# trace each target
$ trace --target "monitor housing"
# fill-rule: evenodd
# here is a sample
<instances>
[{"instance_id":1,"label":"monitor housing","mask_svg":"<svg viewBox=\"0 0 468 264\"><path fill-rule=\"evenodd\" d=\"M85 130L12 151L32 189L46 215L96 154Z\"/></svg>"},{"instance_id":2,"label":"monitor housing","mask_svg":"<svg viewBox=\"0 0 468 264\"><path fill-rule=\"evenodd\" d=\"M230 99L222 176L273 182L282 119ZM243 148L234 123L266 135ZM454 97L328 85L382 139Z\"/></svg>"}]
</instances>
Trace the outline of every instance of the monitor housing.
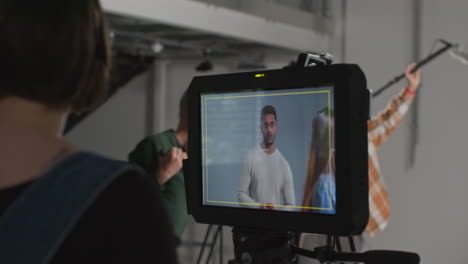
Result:
<instances>
[{"instance_id":1,"label":"monitor housing","mask_svg":"<svg viewBox=\"0 0 468 264\"><path fill-rule=\"evenodd\" d=\"M295 67L282 69L195 77L190 84L188 91L188 159L184 163L184 171L188 210L198 223L202 223L279 231L290 231L336 235L350 235L361 234L367 225L369 212L368 203L368 176L367 123L369 116L369 105L370 95L367 89L365 75L357 65L349 64L336 64L332 65L301 68ZM294 206L273 205L274 210L261 203L240 203L233 190L240 188L239 183L233 185L233 178L242 173L233 166L224 165L232 157L238 165L241 153L233 154L233 150L244 141L217 140L223 137L213 131L219 121L223 125L237 123L232 127L243 127L238 122L245 122L245 117L237 115L238 111L228 114L222 105L238 102L247 105L248 100L260 101L252 112L253 120L260 120L258 111L263 101L274 100L292 105L297 108L298 104L304 108L313 109L305 100L315 94L327 97L329 109L333 110L334 120L334 128L332 136L333 146L329 145L335 156L334 174L335 186L335 201L333 211L317 210L302 205L300 201L305 184L303 180L295 181L296 197ZM299 158L292 153L289 157L284 155L291 165L302 159L300 167L304 169L304 160L309 159L301 154ZM284 131L282 123L290 118L284 115L278 121L279 132ZM226 199L212 199L211 194L223 197L223 190L226 190ZM304 142L297 149L308 148L311 142ZM297 179L303 179L305 173L296 173ZM212 160L216 162L217 170L212 169ZM282 139L282 145L287 146L288 139ZM283 107L282 113L289 112L288 107ZM257 140L260 128L251 133L257 133ZM224 170L229 176L219 173ZM314 113L309 113L310 120ZM233 135L239 132L232 130ZM296 104L290 100L298 100ZM239 106L235 109L245 109Z\"/></svg>"}]
</instances>

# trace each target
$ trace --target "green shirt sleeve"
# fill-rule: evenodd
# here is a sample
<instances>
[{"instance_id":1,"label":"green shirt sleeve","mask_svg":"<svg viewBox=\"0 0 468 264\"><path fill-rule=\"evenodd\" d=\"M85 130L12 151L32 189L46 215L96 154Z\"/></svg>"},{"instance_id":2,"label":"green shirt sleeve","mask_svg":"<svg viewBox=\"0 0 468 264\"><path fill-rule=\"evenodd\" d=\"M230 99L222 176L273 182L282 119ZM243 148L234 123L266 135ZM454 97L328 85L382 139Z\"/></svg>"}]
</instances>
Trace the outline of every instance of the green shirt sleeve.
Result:
<instances>
[{"instance_id":1,"label":"green shirt sleeve","mask_svg":"<svg viewBox=\"0 0 468 264\"><path fill-rule=\"evenodd\" d=\"M148 137L142 140L128 156L129 161L140 166L150 175L155 175L158 165L158 157L159 153L165 153L172 147L181 147L178 143L173 141L176 140L174 131L166 131L166 132ZM167 210L176 235L180 239L181 236L187 224L187 211L183 171L181 169L179 172L163 185L161 185L161 192L166 205Z\"/></svg>"},{"instance_id":2,"label":"green shirt sleeve","mask_svg":"<svg viewBox=\"0 0 468 264\"><path fill-rule=\"evenodd\" d=\"M128 158L129 162L136 164L143 168L149 175L155 175L158 161L158 153L154 144L153 145L151 137L147 137L138 143L138 144L133 151L129 153Z\"/></svg>"}]
</instances>

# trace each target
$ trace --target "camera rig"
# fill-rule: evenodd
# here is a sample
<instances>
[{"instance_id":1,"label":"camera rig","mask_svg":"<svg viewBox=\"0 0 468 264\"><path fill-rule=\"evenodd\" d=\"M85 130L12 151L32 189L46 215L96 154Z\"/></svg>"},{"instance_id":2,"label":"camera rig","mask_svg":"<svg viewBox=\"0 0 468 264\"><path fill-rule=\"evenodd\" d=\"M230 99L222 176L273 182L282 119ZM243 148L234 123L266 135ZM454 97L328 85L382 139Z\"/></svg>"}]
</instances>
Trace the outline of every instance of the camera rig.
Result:
<instances>
[{"instance_id":1,"label":"camera rig","mask_svg":"<svg viewBox=\"0 0 468 264\"><path fill-rule=\"evenodd\" d=\"M367 263L367 264L390 263L419 264L420 259L418 254L410 252L383 250L372 250L357 254L354 238L353 236L348 236L349 245L351 252L342 252L342 248L339 235L326 235L327 244L317 247L313 250L304 249L297 246L300 238L301 233L285 232L277 232L265 230L233 227L233 239L235 250L235 259L229 261L228 264L290 264L297 263L299 255L310 258L316 259L321 263L329 263L339 261ZM318 67L333 64L333 55L326 53L317 54L313 53L301 53L298 57L295 67ZM369 92L369 109L370 107L370 90Z\"/></svg>"},{"instance_id":2,"label":"camera rig","mask_svg":"<svg viewBox=\"0 0 468 264\"><path fill-rule=\"evenodd\" d=\"M184 161L185 180L188 210L198 222L211 224L233 226L233 237L235 257L229 264L258 264L297 263L299 255L316 259L322 263L338 261L347 261L362 262L370 264L388 261L410 264L419 264L419 256L415 253L392 251L369 251L357 254L352 235L360 235L367 224L368 219L367 122L369 115L370 92L366 87L365 75L357 65L347 64L332 64L334 58L329 54L304 53L299 55L296 63L282 70L277 70L194 77L188 91L189 103L189 160ZM312 89L329 86L334 99L328 98L328 106L333 101L335 126L336 169L336 213L327 215L313 212L294 212L256 209L228 206L237 203L230 200L208 200L208 177L204 176L209 167L206 162L209 137L203 131L208 132L206 116L208 105L208 99L237 98L246 98L245 94L237 95L232 92L244 93L255 91L257 96L278 91L293 91L298 94L304 94L304 90L297 93L297 89ZM327 243L310 250L298 247L300 232L325 234ZM348 236L351 252L341 252L340 236ZM219 108L215 108L211 116L219 115ZM223 205L209 203L220 201ZM305 99L303 95L299 98L303 103Z\"/></svg>"}]
</instances>

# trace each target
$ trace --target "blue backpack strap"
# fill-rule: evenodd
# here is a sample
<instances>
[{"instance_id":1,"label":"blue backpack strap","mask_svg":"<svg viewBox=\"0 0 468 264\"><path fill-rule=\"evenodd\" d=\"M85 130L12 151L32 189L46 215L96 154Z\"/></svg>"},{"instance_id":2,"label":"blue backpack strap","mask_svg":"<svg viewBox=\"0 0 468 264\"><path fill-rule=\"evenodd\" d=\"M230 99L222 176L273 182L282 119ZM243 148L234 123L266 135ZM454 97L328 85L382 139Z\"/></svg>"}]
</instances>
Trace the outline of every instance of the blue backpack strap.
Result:
<instances>
[{"instance_id":1,"label":"blue backpack strap","mask_svg":"<svg viewBox=\"0 0 468 264\"><path fill-rule=\"evenodd\" d=\"M95 200L101 192L120 175L135 168L127 163L107 159L91 153L79 152L64 158L24 190L7 210L0 219L0 263L4 264L17 263L49 263L65 239L83 214Z\"/></svg>"}]
</instances>

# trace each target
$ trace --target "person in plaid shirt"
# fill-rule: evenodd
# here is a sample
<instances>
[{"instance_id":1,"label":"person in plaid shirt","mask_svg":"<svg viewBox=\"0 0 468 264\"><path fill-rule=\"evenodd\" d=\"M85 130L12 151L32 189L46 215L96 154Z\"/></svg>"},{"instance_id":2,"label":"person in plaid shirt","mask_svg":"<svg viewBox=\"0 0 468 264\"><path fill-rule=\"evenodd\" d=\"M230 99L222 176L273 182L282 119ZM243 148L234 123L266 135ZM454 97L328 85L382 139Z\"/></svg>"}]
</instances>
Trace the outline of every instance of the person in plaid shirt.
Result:
<instances>
[{"instance_id":1,"label":"person in plaid shirt","mask_svg":"<svg viewBox=\"0 0 468 264\"><path fill-rule=\"evenodd\" d=\"M387 226L390 214L389 197L381 177L381 172L378 160L377 150L387 139L390 134L392 134L401 123L413 100L420 83L421 70L411 73L415 66L414 62L406 68L405 73L408 84L398 95L391 99L387 107L368 122L368 152L369 186L369 208L370 212L368 225L365 230L366 236L373 237ZM317 247L326 245L326 236L315 234L302 234L301 239L300 246L306 249L313 250ZM314 264L319 263L318 260L299 256L299 264ZM343 237L340 240L343 251L350 251L350 246L348 240ZM356 247L358 251L362 246L362 236L357 236Z\"/></svg>"},{"instance_id":2,"label":"person in plaid shirt","mask_svg":"<svg viewBox=\"0 0 468 264\"><path fill-rule=\"evenodd\" d=\"M387 107L375 117L368 122L368 149L369 157L368 161L369 177L369 205L370 213L369 222L366 228L366 233L369 237L373 237L387 226L390 214L389 201L389 197L382 180L381 176L381 172L377 155L377 150L387 139L389 135L393 133L400 124L408 110L413 100L420 82L420 69L413 73L410 73L416 65L413 63L407 67L405 73L408 84L406 88L401 91L397 96L392 99Z\"/></svg>"}]
</instances>

